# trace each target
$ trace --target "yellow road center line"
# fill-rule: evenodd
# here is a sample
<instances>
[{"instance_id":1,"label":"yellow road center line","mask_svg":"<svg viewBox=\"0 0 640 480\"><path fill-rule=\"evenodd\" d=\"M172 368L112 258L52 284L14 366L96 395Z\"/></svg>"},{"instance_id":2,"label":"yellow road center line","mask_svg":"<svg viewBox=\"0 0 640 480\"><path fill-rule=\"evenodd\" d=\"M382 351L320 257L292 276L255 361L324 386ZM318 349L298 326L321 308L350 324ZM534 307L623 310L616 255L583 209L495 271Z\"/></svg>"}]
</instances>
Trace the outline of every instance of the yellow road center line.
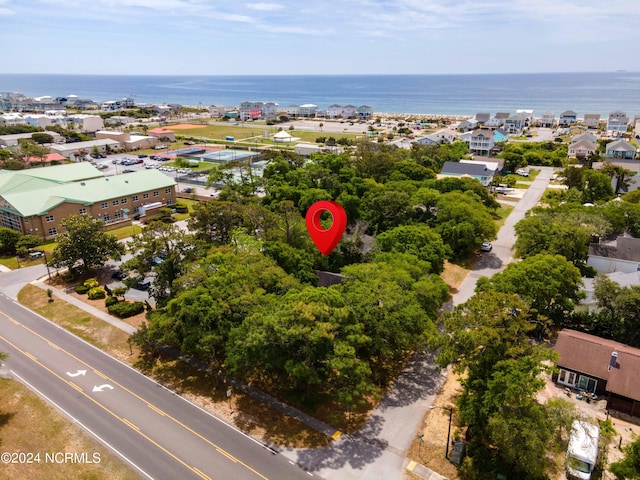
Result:
<instances>
[{"instance_id":1,"label":"yellow road center line","mask_svg":"<svg viewBox=\"0 0 640 480\"><path fill-rule=\"evenodd\" d=\"M256 475L264 480L269 480L269 479L251 467L235 457L208 439L165 412L157 408L157 411L180 426L193 434L213 447L225 456L244 467ZM111 378L103 374L102 377L120 388L142 402L149 404L149 402ZM15 320L4 312L0 312L4 316L10 320L49 344L50 341L32 329ZM87 367L97 373L96 369L84 361L65 349L56 345L59 350ZM67 380L60 377L42 364L40 365L68 384ZM93 397L88 396L91 400L95 402L106 410L101 404L97 403ZM334 435L337 439L342 433L338 431ZM19 348L12 344L10 345L22 352ZM36 361L34 356L33 360Z\"/></svg>"}]
</instances>

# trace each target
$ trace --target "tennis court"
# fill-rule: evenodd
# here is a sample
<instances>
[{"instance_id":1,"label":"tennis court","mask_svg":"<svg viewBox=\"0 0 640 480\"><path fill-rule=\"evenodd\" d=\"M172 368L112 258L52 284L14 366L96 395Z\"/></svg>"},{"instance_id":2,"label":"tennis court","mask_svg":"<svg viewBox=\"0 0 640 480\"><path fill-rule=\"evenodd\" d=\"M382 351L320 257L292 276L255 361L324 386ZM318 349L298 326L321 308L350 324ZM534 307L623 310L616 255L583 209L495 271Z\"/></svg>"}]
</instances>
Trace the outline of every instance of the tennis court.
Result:
<instances>
[{"instance_id":1,"label":"tennis court","mask_svg":"<svg viewBox=\"0 0 640 480\"><path fill-rule=\"evenodd\" d=\"M259 156L259 153L249 151L245 150L240 150L231 149L227 150L221 150L213 152L203 154L194 156L198 158L202 161L217 163L241 160L253 157Z\"/></svg>"}]
</instances>

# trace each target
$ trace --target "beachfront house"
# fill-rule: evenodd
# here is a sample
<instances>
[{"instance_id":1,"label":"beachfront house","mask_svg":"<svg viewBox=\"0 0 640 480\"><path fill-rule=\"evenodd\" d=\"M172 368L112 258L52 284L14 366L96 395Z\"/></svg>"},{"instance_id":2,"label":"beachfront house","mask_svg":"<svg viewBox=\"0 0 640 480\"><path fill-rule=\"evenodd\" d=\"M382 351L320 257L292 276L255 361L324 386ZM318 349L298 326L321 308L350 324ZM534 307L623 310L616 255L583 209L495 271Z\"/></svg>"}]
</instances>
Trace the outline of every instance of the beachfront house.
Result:
<instances>
[{"instance_id":1,"label":"beachfront house","mask_svg":"<svg viewBox=\"0 0 640 480\"><path fill-rule=\"evenodd\" d=\"M510 115L506 120L505 118L503 127L506 132L513 135L521 135L528 124L529 116L525 113L517 113L513 115Z\"/></svg>"},{"instance_id":2,"label":"beachfront house","mask_svg":"<svg viewBox=\"0 0 640 480\"><path fill-rule=\"evenodd\" d=\"M299 106L299 115L300 117L311 118L315 117L318 109L317 105L313 104L304 104Z\"/></svg>"},{"instance_id":3,"label":"beachfront house","mask_svg":"<svg viewBox=\"0 0 640 480\"><path fill-rule=\"evenodd\" d=\"M577 123L577 112L570 110L561 113L558 122L558 126L562 126L564 127L574 125Z\"/></svg>"},{"instance_id":4,"label":"beachfront house","mask_svg":"<svg viewBox=\"0 0 640 480\"><path fill-rule=\"evenodd\" d=\"M543 113L538 122L538 126L545 128L553 128L555 125L555 117L553 112L548 111Z\"/></svg>"},{"instance_id":5,"label":"beachfront house","mask_svg":"<svg viewBox=\"0 0 640 480\"><path fill-rule=\"evenodd\" d=\"M582 124L588 128L592 128L596 129L599 127L600 119L600 114L592 114L586 113L584 117Z\"/></svg>"},{"instance_id":6,"label":"beachfront house","mask_svg":"<svg viewBox=\"0 0 640 480\"><path fill-rule=\"evenodd\" d=\"M476 129L471 134L469 145L469 149L470 153L486 156L490 154L495 144L494 133L491 129Z\"/></svg>"},{"instance_id":7,"label":"beachfront house","mask_svg":"<svg viewBox=\"0 0 640 480\"><path fill-rule=\"evenodd\" d=\"M332 118L337 118L342 116L342 111L343 107L342 106L337 104L332 104L334 105L330 105L327 109L327 118L334 119Z\"/></svg>"},{"instance_id":8,"label":"beachfront house","mask_svg":"<svg viewBox=\"0 0 640 480\"><path fill-rule=\"evenodd\" d=\"M370 106L366 105L362 105L358 107L357 108L357 114L359 119L365 120L372 116L373 114L373 110Z\"/></svg>"},{"instance_id":9,"label":"beachfront house","mask_svg":"<svg viewBox=\"0 0 640 480\"><path fill-rule=\"evenodd\" d=\"M443 166L440 173L439 178L450 176L457 177L471 177L477 179L483 186L488 187L493 180L496 170L487 167L486 163L468 163L447 161Z\"/></svg>"},{"instance_id":10,"label":"beachfront house","mask_svg":"<svg viewBox=\"0 0 640 480\"><path fill-rule=\"evenodd\" d=\"M349 104L343 107L342 108L342 112L341 114L343 118L348 119L356 118L358 116L357 109L354 105Z\"/></svg>"},{"instance_id":11,"label":"beachfront house","mask_svg":"<svg viewBox=\"0 0 640 480\"><path fill-rule=\"evenodd\" d=\"M261 119L268 120L274 120L276 117L278 104L274 102L263 102L259 101L255 102L249 101L245 101L240 104L239 109L239 117L241 121L249 121Z\"/></svg>"},{"instance_id":12,"label":"beachfront house","mask_svg":"<svg viewBox=\"0 0 640 480\"><path fill-rule=\"evenodd\" d=\"M607 401L606 409L614 415L618 412L640 418L640 384L637 380L638 371L640 371L640 349L631 347L621 343L569 329L564 329L560 332L553 348L560 355L556 365L559 373L553 373L553 380L559 384L574 389L582 390L601 396L605 396Z\"/></svg>"},{"instance_id":13,"label":"beachfront house","mask_svg":"<svg viewBox=\"0 0 640 480\"><path fill-rule=\"evenodd\" d=\"M620 139L612 142L609 142L606 147L605 157L609 159L616 159L633 160L636 155L636 149L633 145L628 142L624 140Z\"/></svg>"},{"instance_id":14,"label":"beachfront house","mask_svg":"<svg viewBox=\"0 0 640 480\"><path fill-rule=\"evenodd\" d=\"M609 114L607 122L606 130L608 135L615 136L619 136L627 131L627 126L629 122L628 118L626 113L621 111L614 111Z\"/></svg>"}]
</instances>

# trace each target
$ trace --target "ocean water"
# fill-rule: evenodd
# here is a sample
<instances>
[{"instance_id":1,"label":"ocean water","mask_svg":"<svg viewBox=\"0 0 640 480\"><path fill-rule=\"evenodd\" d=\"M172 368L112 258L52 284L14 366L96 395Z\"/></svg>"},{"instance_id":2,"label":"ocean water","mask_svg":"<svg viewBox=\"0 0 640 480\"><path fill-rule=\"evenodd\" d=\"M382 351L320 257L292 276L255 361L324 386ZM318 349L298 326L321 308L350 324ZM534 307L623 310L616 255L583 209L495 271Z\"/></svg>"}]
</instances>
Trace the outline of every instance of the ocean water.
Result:
<instances>
[{"instance_id":1,"label":"ocean water","mask_svg":"<svg viewBox=\"0 0 640 480\"><path fill-rule=\"evenodd\" d=\"M195 106L220 105L236 106L244 101L275 101L283 108L292 104L312 103L322 109L334 104L368 105L376 112L472 115L478 112L514 112L518 109L532 109L537 117L546 111L553 111L557 117L564 110L575 110L580 118L585 113L598 113L604 116L614 110L623 110L631 117L640 113L640 72L608 72L602 73L490 74L480 75L334 75L286 76L127 76L0 74L0 92L16 91L29 96L51 95L55 97L73 94L100 102L133 96L138 103L176 103Z\"/></svg>"}]
</instances>

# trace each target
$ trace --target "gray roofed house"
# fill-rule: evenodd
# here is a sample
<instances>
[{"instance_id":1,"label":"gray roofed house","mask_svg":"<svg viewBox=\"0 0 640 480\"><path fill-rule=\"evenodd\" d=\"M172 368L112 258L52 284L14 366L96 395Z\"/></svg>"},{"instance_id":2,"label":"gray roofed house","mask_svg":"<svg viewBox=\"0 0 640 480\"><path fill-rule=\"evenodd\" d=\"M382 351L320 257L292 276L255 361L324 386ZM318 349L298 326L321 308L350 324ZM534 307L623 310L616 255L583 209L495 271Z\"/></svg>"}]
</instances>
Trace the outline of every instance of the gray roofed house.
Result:
<instances>
[{"instance_id":1,"label":"gray roofed house","mask_svg":"<svg viewBox=\"0 0 640 480\"><path fill-rule=\"evenodd\" d=\"M476 119L470 118L469 119L463 120L459 125L459 130L463 132L471 131L472 130L478 127L478 122Z\"/></svg>"},{"instance_id":2,"label":"gray roofed house","mask_svg":"<svg viewBox=\"0 0 640 480\"><path fill-rule=\"evenodd\" d=\"M484 123L488 121L491 117L490 118L490 113L478 113L475 115L475 119L480 123Z\"/></svg>"},{"instance_id":3,"label":"gray roofed house","mask_svg":"<svg viewBox=\"0 0 640 480\"><path fill-rule=\"evenodd\" d=\"M511 114L508 112L497 112L494 118L500 119L504 119L508 118Z\"/></svg>"},{"instance_id":4,"label":"gray roofed house","mask_svg":"<svg viewBox=\"0 0 640 480\"><path fill-rule=\"evenodd\" d=\"M444 163L441 172L441 176L450 176L459 177L468 176L476 179L482 183L483 186L489 186L495 174L495 170L489 169L485 164L475 164L455 162L448 161Z\"/></svg>"},{"instance_id":5,"label":"gray roofed house","mask_svg":"<svg viewBox=\"0 0 640 480\"><path fill-rule=\"evenodd\" d=\"M517 113L510 116L504 120L504 129L510 134L520 135L523 131L526 126L529 119L526 113Z\"/></svg>"},{"instance_id":6,"label":"gray roofed house","mask_svg":"<svg viewBox=\"0 0 640 480\"><path fill-rule=\"evenodd\" d=\"M470 152L481 155L489 155L495 144L494 136L494 132L489 129L477 129L472 132L469 144L469 148Z\"/></svg>"},{"instance_id":7,"label":"gray roofed house","mask_svg":"<svg viewBox=\"0 0 640 480\"><path fill-rule=\"evenodd\" d=\"M626 141L621 139L611 142L606 145L606 149L605 158L611 158L633 160L635 157L637 152L635 146Z\"/></svg>"},{"instance_id":8,"label":"gray roofed house","mask_svg":"<svg viewBox=\"0 0 640 480\"><path fill-rule=\"evenodd\" d=\"M583 125L589 128L598 128L600 120L600 114L592 114L586 113L584 116L583 121Z\"/></svg>"},{"instance_id":9,"label":"gray roofed house","mask_svg":"<svg viewBox=\"0 0 640 480\"><path fill-rule=\"evenodd\" d=\"M589 141L586 137L577 141L573 141L568 148L568 158L578 158L582 159L586 158L591 155L595 152L597 147L596 142Z\"/></svg>"},{"instance_id":10,"label":"gray roofed house","mask_svg":"<svg viewBox=\"0 0 640 480\"><path fill-rule=\"evenodd\" d=\"M577 114L575 111L569 110L561 113L558 121L558 125L561 126L568 126L573 125L577 123Z\"/></svg>"},{"instance_id":11,"label":"gray roofed house","mask_svg":"<svg viewBox=\"0 0 640 480\"><path fill-rule=\"evenodd\" d=\"M615 242L592 244L589 247L589 251L587 265L602 273L611 273L617 271L627 273L640 271L640 239L621 235L616 238Z\"/></svg>"},{"instance_id":12,"label":"gray roofed house","mask_svg":"<svg viewBox=\"0 0 640 480\"><path fill-rule=\"evenodd\" d=\"M572 143L577 142L581 140L587 140L590 142L595 144L597 142L597 138L595 134L588 132L583 133L572 138Z\"/></svg>"},{"instance_id":13,"label":"gray roofed house","mask_svg":"<svg viewBox=\"0 0 640 480\"><path fill-rule=\"evenodd\" d=\"M442 138L434 134L430 134L416 139L416 143L417 143L421 145L442 144L443 140Z\"/></svg>"}]
</instances>

